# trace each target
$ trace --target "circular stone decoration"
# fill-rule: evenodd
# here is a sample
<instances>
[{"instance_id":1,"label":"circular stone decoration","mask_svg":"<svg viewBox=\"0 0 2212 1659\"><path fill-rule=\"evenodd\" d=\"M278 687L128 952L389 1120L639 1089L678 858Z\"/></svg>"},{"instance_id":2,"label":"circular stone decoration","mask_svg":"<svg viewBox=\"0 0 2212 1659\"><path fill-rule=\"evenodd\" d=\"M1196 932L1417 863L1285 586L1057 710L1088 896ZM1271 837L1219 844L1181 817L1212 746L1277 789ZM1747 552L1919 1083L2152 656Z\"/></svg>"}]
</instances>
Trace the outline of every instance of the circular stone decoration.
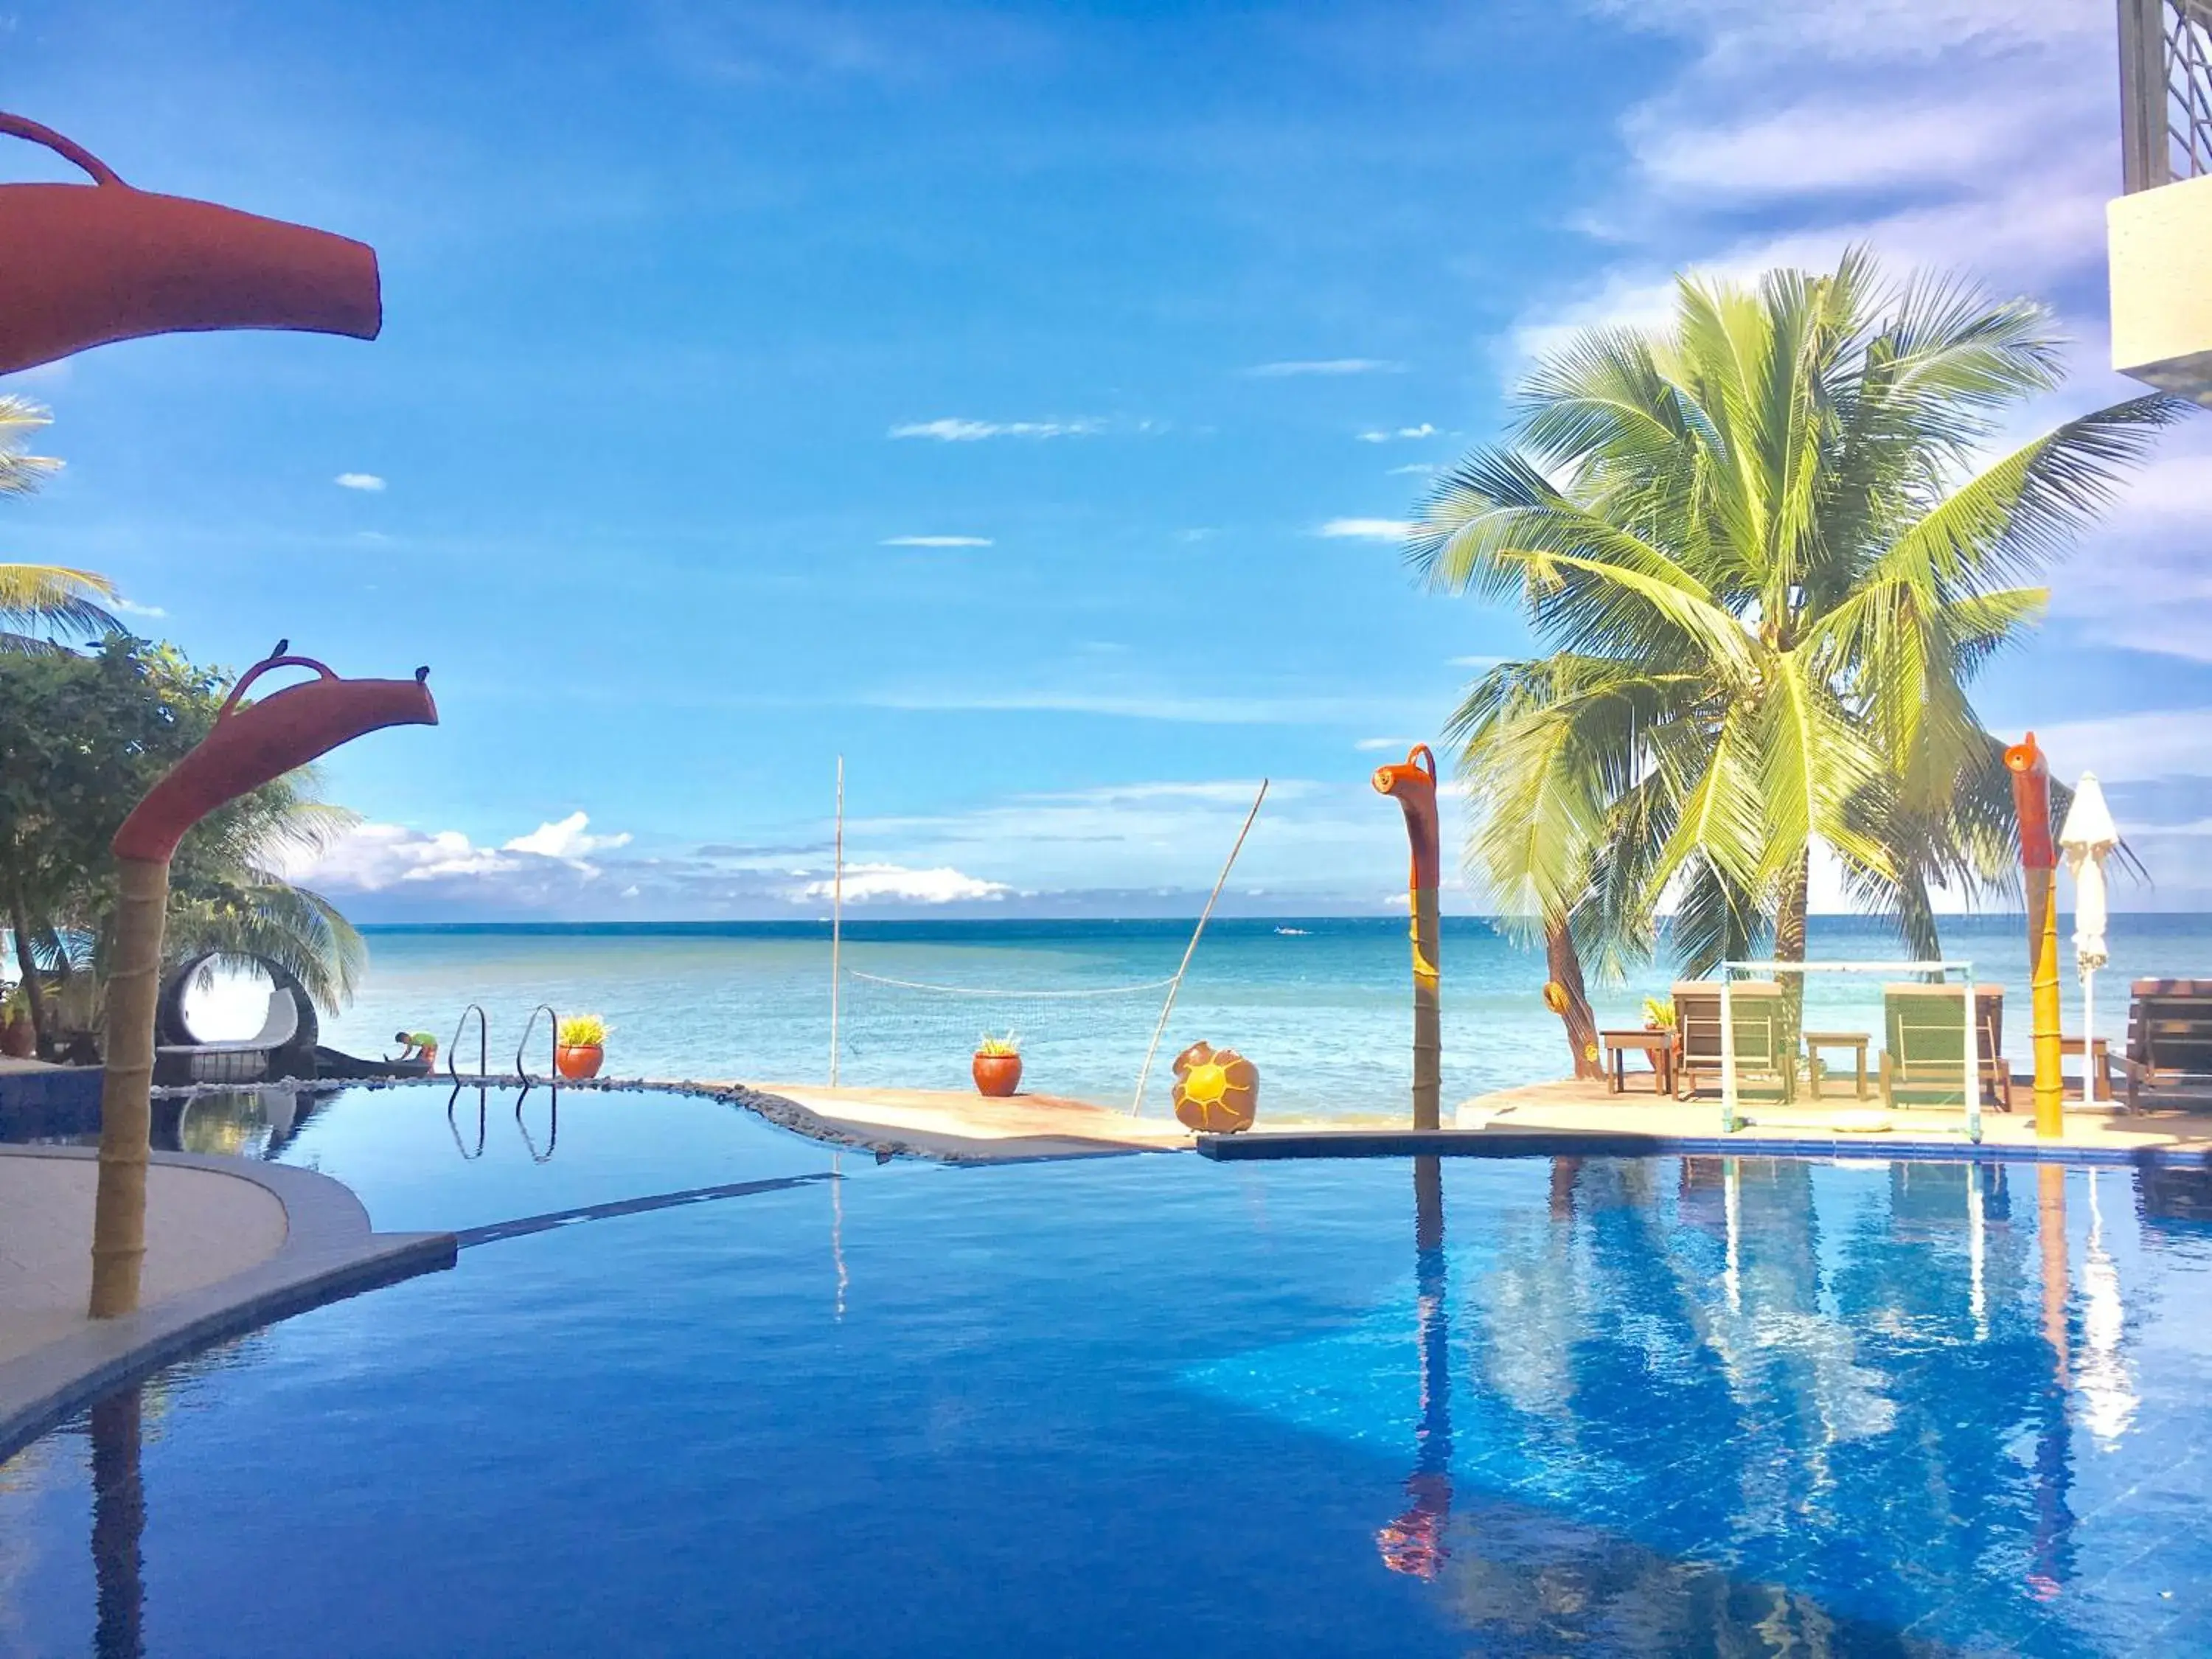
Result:
<instances>
[{"instance_id":1,"label":"circular stone decoration","mask_svg":"<svg viewBox=\"0 0 2212 1659\"><path fill-rule=\"evenodd\" d=\"M1256 1113L1258 1083L1257 1067L1231 1049L1215 1049L1201 1041L1185 1050L1175 1060L1172 1098L1177 1120L1196 1132L1231 1133L1250 1128Z\"/></svg>"}]
</instances>

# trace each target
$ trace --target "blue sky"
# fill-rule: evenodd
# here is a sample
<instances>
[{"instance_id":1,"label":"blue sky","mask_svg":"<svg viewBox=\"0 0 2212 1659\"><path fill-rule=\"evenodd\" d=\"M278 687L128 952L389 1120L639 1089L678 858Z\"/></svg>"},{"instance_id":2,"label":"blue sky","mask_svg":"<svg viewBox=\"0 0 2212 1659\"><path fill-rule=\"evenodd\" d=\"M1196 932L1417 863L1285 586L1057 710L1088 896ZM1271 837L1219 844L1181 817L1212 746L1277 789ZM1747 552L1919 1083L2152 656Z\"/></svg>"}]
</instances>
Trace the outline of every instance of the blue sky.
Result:
<instances>
[{"instance_id":1,"label":"blue sky","mask_svg":"<svg viewBox=\"0 0 2212 1659\"><path fill-rule=\"evenodd\" d=\"M1255 911L1383 908L1401 880L1402 836L1365 773L1438 726L1467 678L1527 643L1509 615L1413 592L1392 544L1432 466L1498 429L1510 381L1531 354L1584 323L1655 317L1674 268L1824 262L1859 238L1897 264L1955 263L2059 309L2082 374L2036 421L2130 392L2103 364L2102 204L2118 179L2112 18L2101 1L1835 0L1386 5L31 3L0 15L0 102L79 139L134 183L344 231L380 252L387 326L375 343L279 335L180 337L118 345L3 383L52 405L59 481L5 522L9 553L103 569L196 658L242 667L281 635L349 673L432 667L444 726L368 738L331 762L329 792L369 823L307 874L362 918L799 915L820 910L834 756L844 753L859 890L876 909L1188 913L1262 776L1277 781L1234 893ZM2187 429L2066 571L2042 639L1989 674L1979 701L1992 726L2038 725L2066 770L2097 766L2159 879L2143 905L2212 897L2194 865L2212 827L2212 440ZM66 178L67 168L11 143L2 177Z\"/></svg>"}]
</instances>

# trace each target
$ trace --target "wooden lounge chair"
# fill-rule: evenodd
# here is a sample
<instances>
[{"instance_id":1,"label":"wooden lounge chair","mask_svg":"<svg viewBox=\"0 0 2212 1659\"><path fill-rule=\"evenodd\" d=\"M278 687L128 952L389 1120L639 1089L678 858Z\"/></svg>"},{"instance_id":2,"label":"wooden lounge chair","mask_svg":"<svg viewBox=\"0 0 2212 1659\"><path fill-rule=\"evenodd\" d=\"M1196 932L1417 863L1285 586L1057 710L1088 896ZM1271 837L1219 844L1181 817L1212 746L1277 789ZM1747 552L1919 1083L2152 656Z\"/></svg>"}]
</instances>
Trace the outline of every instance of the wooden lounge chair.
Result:
<instances>
[{"instance_id":1,"label":"wooden lounge chair","mask_svg":"<svg viewBox=\"0 0 2212 1659\"><path fill-rule=\"evenodd\" d=\"M2212 980L2178 979L2144 979L2133 981L2124 1065L2129 1109L2163 1104L2160 1097L2180 1097L2202 1104L2212 1093Z\"/></svg>"},{"instance_id":2,"label":"wooden lounge chair","mask_svg":"<svg viewBox=\"0 0 2212 1659\"><path fill-rule=\"evenodd\" d=\"M1730 986L1738 1089L1741 1093L1747 1085L1775 1091L1784 1102L1794 1099L1796 1069L1795 1036L1787 1028L1787 1012L1780 985L1772 981L1744 981ZM1680 981L1672 987L1679 1052L1676 1072L1676 1097L1689 1098L1705 1077L1719 1085L1723 1073L1720 985L1709 981Z\"/></svg>"},{"instance_id":3,"label":"wooden lounge chair","mask_svg":"<svg viewBox=\"0 0 2212 1659\"><path fill-rule=\"evenodd\" d=\"M1905 982L1884 985L1885 1045L1880 1065L1880 1088L1884 1106L1963 1107L1962 1068L1964 1046L1962 986ZM2008 1112L2011 1109L2011 1072L2002 1051L2002 990L1999 986L1982 985L1975 987L1976 1070L1984 1098Z\"/></svg>"}]
</instances>

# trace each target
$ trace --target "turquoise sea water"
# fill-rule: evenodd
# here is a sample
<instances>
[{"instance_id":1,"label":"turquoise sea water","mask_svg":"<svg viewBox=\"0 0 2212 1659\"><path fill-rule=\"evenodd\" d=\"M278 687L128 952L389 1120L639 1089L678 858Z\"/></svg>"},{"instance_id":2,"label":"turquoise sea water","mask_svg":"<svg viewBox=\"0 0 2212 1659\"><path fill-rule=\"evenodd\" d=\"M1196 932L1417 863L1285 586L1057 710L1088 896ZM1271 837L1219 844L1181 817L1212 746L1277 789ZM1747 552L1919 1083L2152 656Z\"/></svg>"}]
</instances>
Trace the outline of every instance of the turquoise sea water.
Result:
<instances>
[{"instance_id":1,"label":"turquoise sea water","mask_svg":"<svg viewBox=\"0 0 2212 1659\"><path fill-rule=\"evenodd\" d=\"M325 1024L326 1041L357 1054L384 1054L399 1028L434 1030L448 1046L462 1007L473 1001L488 1011L494 1070L510 1068L532 1006L601 1012L611 1023L610 1075L822 1082L830 1070L830 970L827 927L770 924L370 929L371 968L355 1006ZM1121 1104L1130 1100L1163 993L1068 995L1168 979L1188 943L1188 924L1169 921L866 923L846 930L839 1070L845 1083L963 1088L977 1035L1017 1030L1026 1060L1024 1087ZM1194 1040L1237 1047L1261 1069L1263 1113L1334 1114L1397 1111L1409 1086L1410 974L1404 921L1378 919L1217 920L1198 950L1160 1048L1146 1109L1166 1111L1166 1061ZM1560 1024L1540 1003L1544 961L1478 918L1446 918L1443 949L1445 1101L1565 1073L1568 1060ZM2098 1030L2117 1046L2124 1031L2127 981L2141 975L2212 975L2212 915L2119 915L2111 929L2112 963L2099 977ZM1972 959L1977 979L2006 987L2006 1048L2025 1067L2027 1030L2025 934L2017 917L1949 918L1943 931L1947 954ZM1878 1032L1880 975L1815 978L1808 1021ZM1877 922L1816 916L1811 939L1816 959L1895 958L1901 953ZM1640 1024L1642 996L1663 991L1674 974L1658 963L1624 988L1592 988L1601 1024ZM2061 921L2067 1030L2080 1030L2080 994ZM852 973L957 988L981 995L911 991ZM542 1024L532 1049L544 1070Z\"/></svg>"}]
</instances>

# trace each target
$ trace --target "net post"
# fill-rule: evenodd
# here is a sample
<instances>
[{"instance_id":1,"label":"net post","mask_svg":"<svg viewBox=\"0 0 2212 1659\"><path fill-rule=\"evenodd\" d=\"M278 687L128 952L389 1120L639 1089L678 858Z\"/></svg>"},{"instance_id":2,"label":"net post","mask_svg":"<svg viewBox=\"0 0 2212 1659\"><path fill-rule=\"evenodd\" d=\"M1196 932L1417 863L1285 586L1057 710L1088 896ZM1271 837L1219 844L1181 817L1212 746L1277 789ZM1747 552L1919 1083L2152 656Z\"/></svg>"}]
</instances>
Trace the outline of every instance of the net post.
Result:
<instances>
[{"instance_id":1,"label":"net post","mask_svg":"<svg viewBox=\"0 0 2212 1659\"><path fill-rule=\"evenodd\" d=\"M830 1033L829 1083L833 1089L839 1085L841 989L842 836L844 795L844 762L842 754L836 757L834 844Z\"/></svg>"},{"instance_id":2,"label":"net post","mask_svg":"<svg viewBox=\"0 0 2212 1659\"><path fill-rule=\"evenodd\" d=\"M1255 799L1197 922L1176 972L1170 983L1140 1069L1129 1111L1133 1117L1140 1112L1150 1073L1184 976L1208 921L1267 794L1270 780L1263 778Z\"/></svg>"}]
</instances>

